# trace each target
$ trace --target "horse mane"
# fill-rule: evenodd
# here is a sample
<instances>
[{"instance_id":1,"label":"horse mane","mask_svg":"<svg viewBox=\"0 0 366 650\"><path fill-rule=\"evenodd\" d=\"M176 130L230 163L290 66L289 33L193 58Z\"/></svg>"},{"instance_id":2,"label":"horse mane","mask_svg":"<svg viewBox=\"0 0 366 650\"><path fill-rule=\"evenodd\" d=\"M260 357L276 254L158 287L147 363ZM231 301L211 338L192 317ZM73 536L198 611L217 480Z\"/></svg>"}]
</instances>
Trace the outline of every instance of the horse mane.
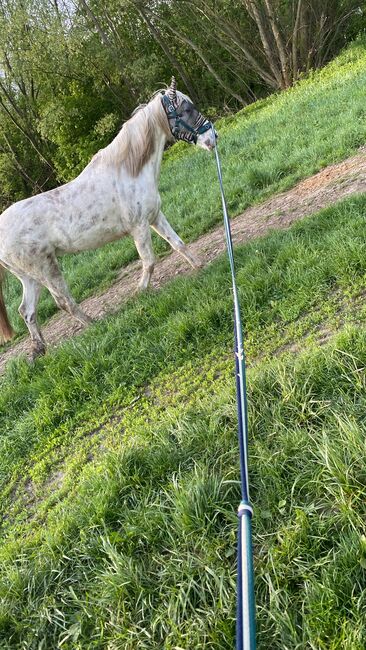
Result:
<instances>
[{"instance_id":1,"label":"horse mane","mask_svg":"<svg viewBox=\"0 0 366 650\"><path fill-rule=\"evenodd\" d=\"M98 162L117 167L124 166L127 171L132 177L136 177L154 153L156 140L155 135L157 128L162 129L167 136L171 136L167 118L159 97L160 91L157 92L149 103L140 105L134 112L131 117L123 126L119 133L109 145L97 153L90 163Z\"/></svg>"}]
</instances>

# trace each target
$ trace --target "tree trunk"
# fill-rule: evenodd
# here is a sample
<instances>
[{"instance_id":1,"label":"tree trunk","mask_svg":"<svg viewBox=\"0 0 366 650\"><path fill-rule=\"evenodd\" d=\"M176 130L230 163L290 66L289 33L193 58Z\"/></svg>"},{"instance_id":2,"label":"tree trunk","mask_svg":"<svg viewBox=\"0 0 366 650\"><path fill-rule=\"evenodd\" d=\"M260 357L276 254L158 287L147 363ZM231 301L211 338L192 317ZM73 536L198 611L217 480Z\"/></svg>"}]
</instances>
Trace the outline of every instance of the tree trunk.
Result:
<instances>
[{"instance_id":1,"label":"tree trunk","mask_svg":"<svg viewBox=\"0 0 366 650\"><path fill-rule=\"evenodd\" d=\"M156 28L140 5L136 8L147 25L149 30L167 57L174 69L176 69L184 84L193 102L198 104L200 99L184 69L179 62L162 37L160 32Z\"/></svg>"},{"instance_id":2,"label":"tree trunk","mask_svg":"<svg viewBox=\"0 0 366 650\"><path fill-rule=\"evenodd\" d=\"M0 104L5 112L8 116L12 122L19 130L28 140L42 161L47 164L47 165L52 171L52 173L55 173L54 167L50 161L49 162L40 149L38 144L34 135L25 129L16 119L5 104L2 98L0 96Z\"/></svg>"},{"instance_id":3,"label":"tree trunk","mask_svg":"<svg viewBox=\"0 0 366 650\"><path fill-rule=\"evenodd\" d=\"M42 191L42 187L38 185L37 181L35 181L30 177L25 169L19 160L17 155L9 140L3 130L1 130L2 136L6 144L11 156L15 167L19 172L23 178L26 182L26 184L30 184L32 190L36 190L40 192Z\"/></svg>"},{"instance_id":4,"label":"tree trunk","mask_svg":"<svg viewBox=\"0 0 366 650\"><path fill-rule=\"evenodd\" d=\"M153 12L149 9L149 13L155 17L159 21L163 24L178 38L183 42L191 47L192 50L196 52L199 57L214 77L221 87L225 89L231 96L238 100L241 104L245 105L248 103L239 95L222 79L217 71L216 71L197 45L189 38L180 32L176 30L165 20Z\"/></svg>"},{"instance_id":5,"label":"tree trunk","mask_svg":"<svg viewBox=\"0 0 366 650\"><path fill-rule=\"evenodd\" d=\"M290 77L288 67L288 59L287 55L284 41L278 27L270 0L265 0L265 4L268 14L269 20L276 44L281 64L282 74L283 79L285 87L288 88L290 85Z\"/></svg>"},{"instance_id":6,"label":"tree trunk","mask_svg":"<svg viewBox=\"0 0 366 650\"><path fill-rule=\"evenodd\" d=\"M106 47L113 57L113 59L121 75L123 81L127 87L133 97L137 102L138 93L136 93L135 89L131 87L129 81L126 76L124 68L121 64L120 57L118 53L113 45L110 41L107 35L100 22L95 14L90 8L86 1L87 0L79 0L80 4L84 9L87 15L94 25L100 37L102 44Z\"/></svg>"},{"instance_id":7,"label":"tree trunk","mask_svg":"<svg viewBox=\"0 0 366 650\"><path fill-rule=\"evenodd\" d=\"M271 36L260 9L255 0L244 0L245 5L249 13L253 18L257 26L266 57L271 70L277 82L278 88L284 88L284 81L280 70L276 62L271 41Z\"/></svg>"},{"instance_id":8,"label":"tree trunk","mask_svg":"<svg viewBox=\"0 0 366 650\"><path fill-rule=\"evenodd\" d=\"M300 21L302 6L302 0L298 0L295 22L292 37L292 77L293 81L297 80L299 75L298 58L298 36L300 25Z\"/></svg>"},{"instance_id":9,"label":"tree trunk","mask_svg":"<svg viewBox=\"0 0 366 650\"><path fill-rule=\"evenodd\" d=\"M197 6L197 10L204 14L207 19L214 25L215 30L221 30L226 36L230 38L243 54L247 62L258 75L258 76L262 78L268 86L274 89L278 89L278 84L275 78L268 73L245 45L242 40L237 34L235 30L231 24L209 8L206 3L202 1L200 4L204 7L204 12ZM225 45L221 39L221 46L225 48Z\"/></svg>"}]
</instances>

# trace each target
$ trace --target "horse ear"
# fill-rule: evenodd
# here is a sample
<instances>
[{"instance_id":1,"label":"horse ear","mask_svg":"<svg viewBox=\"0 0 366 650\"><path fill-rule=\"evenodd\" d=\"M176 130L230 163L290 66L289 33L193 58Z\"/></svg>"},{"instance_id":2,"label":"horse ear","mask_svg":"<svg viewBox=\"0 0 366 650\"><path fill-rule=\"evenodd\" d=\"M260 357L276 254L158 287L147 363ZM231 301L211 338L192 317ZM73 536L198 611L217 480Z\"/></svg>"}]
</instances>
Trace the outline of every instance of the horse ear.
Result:
<instances>
[{"instance_id":1,"label":"horse ear","mask_svg":"<svg viewBox=\"0 0 366 650\"><path fill-rule=\"evenodd\" d=\"M176 100L177 96L176 95L176 80L174 76L172 76L172 78L170 86L167 92L167 93L172 101Z\"/></svg>"}]
</instances>

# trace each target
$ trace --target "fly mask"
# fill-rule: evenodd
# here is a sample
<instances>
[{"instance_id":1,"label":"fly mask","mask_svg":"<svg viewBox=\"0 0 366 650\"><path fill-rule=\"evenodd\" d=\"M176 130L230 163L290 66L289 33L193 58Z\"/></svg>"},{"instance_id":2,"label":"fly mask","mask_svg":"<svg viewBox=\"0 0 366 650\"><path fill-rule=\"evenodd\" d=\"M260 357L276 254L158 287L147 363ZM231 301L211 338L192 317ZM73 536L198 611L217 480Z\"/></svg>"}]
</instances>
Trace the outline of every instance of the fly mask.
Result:
<instances>
[{"instance_id":1,"label":"fly mask","mask_svg":"<svg viewBox=\"0 0 366 650\"><path fill-rule=\"evenodd\" d=\"M175 77L172 77L171 85L162 97L162 104L168 120L171 133L176 140L182 140L202 146L203 148L212 149L215 145L212 134L213 130L212 123L198 111L190 99L181 93L177 93ZM215 138L219 137L215 131ZM207 134L205 138L199 137Z\"/></svg>"}]
</instances>

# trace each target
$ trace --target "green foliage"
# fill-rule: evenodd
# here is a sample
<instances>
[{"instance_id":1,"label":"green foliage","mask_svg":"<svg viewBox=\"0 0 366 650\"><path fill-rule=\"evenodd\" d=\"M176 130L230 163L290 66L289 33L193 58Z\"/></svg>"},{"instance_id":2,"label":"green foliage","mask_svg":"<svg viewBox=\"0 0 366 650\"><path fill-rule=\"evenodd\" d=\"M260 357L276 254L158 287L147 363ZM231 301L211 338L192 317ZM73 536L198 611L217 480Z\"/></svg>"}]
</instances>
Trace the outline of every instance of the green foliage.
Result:
<instances>
[{"instance_id":1,"label":"green foliage","mask_svg":"<svg viewBox=\"0 0 366 650\"><path fill-rule=\"evenodd\" d=\"M43 136L48 139L56 145L56 153L54 159L54 164L59 178L65 180L71 180L86 166L96 151L110 143L118 130L119 122L119 116L113 112L114 105L90 91L90 83L72 83L69 88L69 93L63 96L62 102L55 100L48 103L45 107L39 128Z\"/></svg>"}]
</instances>

